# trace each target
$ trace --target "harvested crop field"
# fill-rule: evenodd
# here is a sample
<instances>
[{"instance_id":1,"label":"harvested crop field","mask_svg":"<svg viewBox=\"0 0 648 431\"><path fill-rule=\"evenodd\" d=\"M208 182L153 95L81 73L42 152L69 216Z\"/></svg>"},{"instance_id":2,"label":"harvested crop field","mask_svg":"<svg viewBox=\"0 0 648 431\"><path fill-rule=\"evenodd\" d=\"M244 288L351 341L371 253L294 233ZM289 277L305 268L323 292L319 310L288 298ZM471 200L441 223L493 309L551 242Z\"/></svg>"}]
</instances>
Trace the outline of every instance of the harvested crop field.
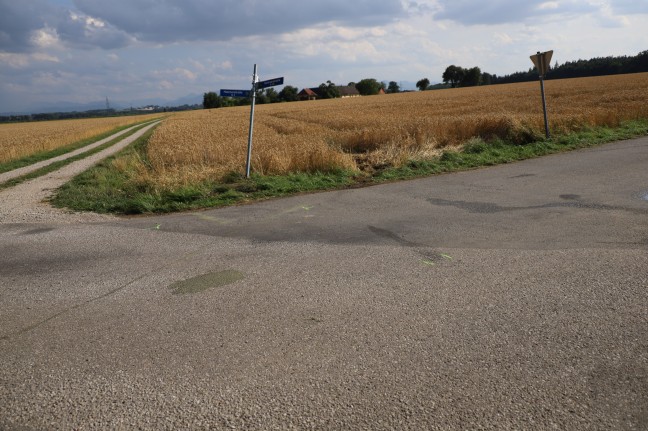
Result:
<instances>
[{"instance_id":1,"label":"harvested crop field","mask_svg":"<svg viewBox=\"0 0 648 431\"><path fill-rule=\"evenodd\" d=\"M47 121L5 124L0 124L0 163L8 162L37 153L49 151L75 143L79 141L97 136L117 128L160 117L159 113L151 115L82 119Z\"/></svg>"},{"instance_id":2,"label":"harvested crop field","mask_svg":"<svg viewBox=\"0 0 648 431\"><path fill-rule=\"evenodd\" d=\"M301 102L257 106L252 167L254 172L261 174L278 174L346 169L369 170L386 166L398 166L408 161L428 158L448 147L458 147L472 138L490 139L497 138L523 143L543 137L544 127L539 86L538 82L523 83L342 99ZM230 171L242 172L245 163L249 114L249 106L180 113L166 120L155 132L148 145L149 168L142 171L156 184L179 185L210 179L217 180ZM548 81L546 87L550 126L553 134L562 134L594 126L617 126L623 121L648 118L648 105L645 101L648 90L648 73Z\"/></svg>"}]
</instances>

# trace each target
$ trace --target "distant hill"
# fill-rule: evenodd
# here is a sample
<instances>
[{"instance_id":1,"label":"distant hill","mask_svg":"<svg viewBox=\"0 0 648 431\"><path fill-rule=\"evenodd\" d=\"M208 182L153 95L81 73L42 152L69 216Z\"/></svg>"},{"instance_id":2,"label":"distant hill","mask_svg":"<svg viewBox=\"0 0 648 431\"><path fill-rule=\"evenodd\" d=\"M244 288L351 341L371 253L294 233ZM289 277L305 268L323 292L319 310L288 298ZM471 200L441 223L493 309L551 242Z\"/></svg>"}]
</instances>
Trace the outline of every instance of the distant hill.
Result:
<instances>
[{"instance_id":1,"label":"distant hill","mask_svg":"<svg viewBox=\"0 0 648 431\"><path fill-rule=\"evenodd\" d=\"M18 112L6 112L0 113L0 116L8 116L53 113L80 112L102 110L106 110L106 100L83 103L79 103L64 101L36 104L24 111ZM202 104L202 95L195 94L191 94L175 99L163 99L159 98L141 99L132 102L116 101L109 100L110 108L116 110L120 110L148 106L176 107L186 105L195 105Z\"/></svg>"}]
</instances>

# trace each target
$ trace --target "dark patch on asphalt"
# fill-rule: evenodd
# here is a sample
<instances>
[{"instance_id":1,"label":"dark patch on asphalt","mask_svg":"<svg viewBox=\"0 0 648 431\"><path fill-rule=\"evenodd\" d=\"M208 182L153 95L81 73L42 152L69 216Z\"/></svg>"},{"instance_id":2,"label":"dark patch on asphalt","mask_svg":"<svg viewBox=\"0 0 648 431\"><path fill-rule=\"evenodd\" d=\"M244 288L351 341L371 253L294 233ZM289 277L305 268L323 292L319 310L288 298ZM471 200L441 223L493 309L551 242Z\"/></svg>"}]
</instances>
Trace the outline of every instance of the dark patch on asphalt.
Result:
<instances>
[{"instance_id":1,"label":"dark patch on asphalt","mask_svg":"<svg viewBox=\"0 0 648 431\"><path fill-rule=\"evenodd\" d=\"M388 239L396 242L401 245L409 247L417 247L422 246L422 244L411 242L388 230L379 228L374 226L368 226L368 228L371 232L380 237Z\"/></svg>"},{"instance_id":2,"label":"dark patch on asphalt","mask_svg":"<svg viewBox=\"0 0 648 431\"><path fill-rule=\"evenodd\" d=\"M430 246L420 243L409 241L405 239L393 232L373 226L368 226L368 229L373 233L380 237L393 241L402 246L410 248L415 248L416 253L420 255L424 264L431 265L435 265L442 262L452 261L454 259L449 255L432 250Z\"/></svg>"},{"instance_id":3,"label":"dark patch on asphalt","mask_svg":"<svg viewBox=\"0 0 648 431\"><path fill-rule=\"evenodd\" d=\"M522 174L520 175L509 177L509 179L523 178L528 177L533 177L537 175L535 174Z\"/></svg>"},{"instance_id":4,"label":"dark patch on asphalt","mask_svg":"<svg viewBox=\"0 0 648 431\"><path fill-rule=\"evenodd\" d=\"M218 272L205 274L185 280L176 282L169 287L174 295L183 294L195 294L214 288L222 287L244 279L244 274L238 271L232 270L226 270Z\"/></svg>"},{"instance_id":5,"label":"dark patch on asphalt","mask_svg":"<svg viewBox=\"0 0 648 431\"><path fill-rule=\"evenodd\" d=\"M559 196L561 199L568 200L580 200L581 196L576 194L563 194Z\"/></svg>"},{"instance_id":6,"label":"dark patch on asphalt","mask_svg":"<svg viewBox=\"0 0 648 431\"><path fill-rule=\"evenodd\" d=\"M24 232L20 235L36 235L53 231L56 230L53 228L38 228L36 229L32 229Z\"/></svg>"},{"instance_id":7,"label":"dark patch on asphalt","mask_svg":"<svg viewBox=\"0 0 648 431\"><path fill-rule=\"evenodd\" d=\"M542 209L563 208L569 208L584 209L602 211L623 211L635 214L645 215L648 214L648 209L634 208L601 204L595 204L579 202L559 202L528 206L515 206L505 207L494 203L486 202L454 201L450 200L432 198L427 201L433 205L440 206L449 206L465 210L471 213L482 214L491 214L505 212ZM577 196L575 195L560 195L563 196Z\"/></svg>"}]
</instances>

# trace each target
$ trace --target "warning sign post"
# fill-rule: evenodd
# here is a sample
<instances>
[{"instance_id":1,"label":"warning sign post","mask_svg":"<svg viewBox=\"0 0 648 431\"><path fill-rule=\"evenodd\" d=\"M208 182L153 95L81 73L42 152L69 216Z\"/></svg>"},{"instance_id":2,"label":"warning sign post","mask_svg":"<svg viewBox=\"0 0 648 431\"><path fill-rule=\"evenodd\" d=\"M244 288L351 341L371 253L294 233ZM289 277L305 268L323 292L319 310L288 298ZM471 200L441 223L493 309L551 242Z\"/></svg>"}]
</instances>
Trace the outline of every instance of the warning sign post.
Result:
<instances>
[{"instance_id":1,"label":"warning sign post","mask_svg":"<svg viewBox=\"0 0 648 431\"><path fill-rule=\"evenodd\" d=\"M550 134L548 122L547 110L545 93L544 84L544 78L550 67L550 62L553 54L553 50L551 50L546 52L542 53L538 51L537 54L530 56L533 63L538 71L540 80L543 108L546 138L550 140Z\"/></svg>"}]
</instances>

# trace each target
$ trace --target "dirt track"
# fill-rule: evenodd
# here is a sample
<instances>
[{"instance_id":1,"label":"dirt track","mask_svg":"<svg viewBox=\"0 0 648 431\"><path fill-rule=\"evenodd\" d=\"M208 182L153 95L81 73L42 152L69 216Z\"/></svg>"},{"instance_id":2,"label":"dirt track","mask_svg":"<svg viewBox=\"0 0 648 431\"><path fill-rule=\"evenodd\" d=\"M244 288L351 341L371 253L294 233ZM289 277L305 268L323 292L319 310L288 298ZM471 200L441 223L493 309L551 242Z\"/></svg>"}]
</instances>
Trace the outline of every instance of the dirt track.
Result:
<instances>
[{"instance_id":1,"label":"dirt track","mask_svg":"<svg viewBox=\"0 0 648 431\"><path fill-rule=\"evenodd\" d=\"M52 195L53 191L103 159L112 155L121 150L136 140L160 122L155 122L145 127L107 149L78 161L72 163L58 170L18 185L0 192L0 223L26 223L45 222L66 223L104 221L114 218L110 216L89 213L73 213L52 207L43 201ZM0 182L18 177L48 164L55 160L51 159L47 161L39 163L37 167L33 165L0 175ZM126 132L122 131L94 144L93 147L101 145ZM89 150L85 146L82 151L68 154L57 159L61 160Z\"/></svg>"}]
</instances>

